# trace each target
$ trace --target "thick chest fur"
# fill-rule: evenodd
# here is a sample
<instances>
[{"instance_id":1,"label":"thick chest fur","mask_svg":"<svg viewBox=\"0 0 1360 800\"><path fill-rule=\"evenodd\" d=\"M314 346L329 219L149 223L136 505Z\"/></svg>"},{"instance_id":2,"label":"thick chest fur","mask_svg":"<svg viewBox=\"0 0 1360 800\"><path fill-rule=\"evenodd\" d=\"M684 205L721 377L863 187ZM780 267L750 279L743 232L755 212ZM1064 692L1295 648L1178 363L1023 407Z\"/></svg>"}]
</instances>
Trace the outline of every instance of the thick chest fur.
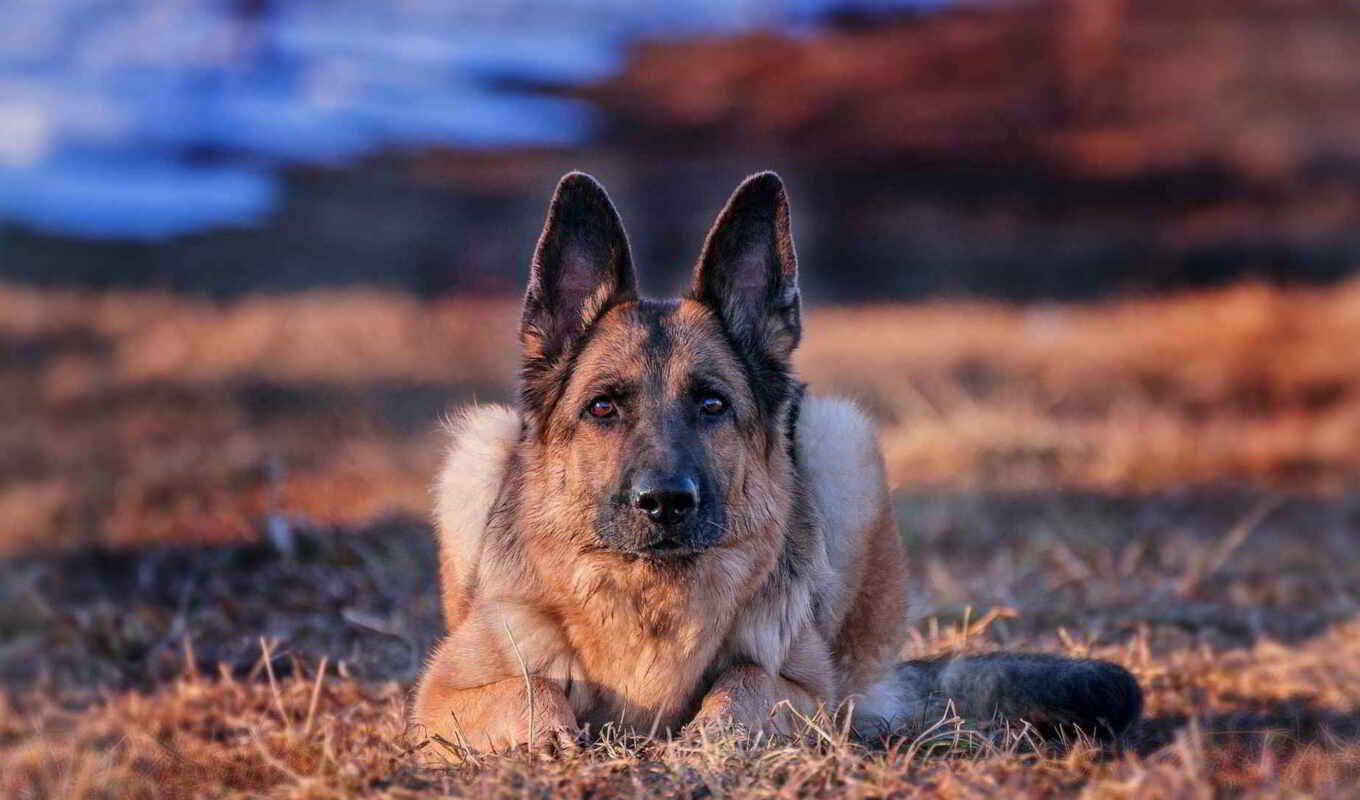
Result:
<instances>
[{"instance_id":1,"label":"thick chest fur","mask_svg":"<svg viewBox=\"0 0 1360 800\"><path fill-rule=\"evenodd\" d=\"M579 718L597 728L611 721L639 731L674 730L690 718L715 675L735 660L781 662L789 637L767 631L768 610L751 618L752 609L791 599L769 591L766 586L775 574L781 540L770 536L765 543L746 541L743 546L707 553L701 562L682 569L615 563L615 559L587 560L561 572L570 575L572 586L566 602L555 607L552 614L561 621L562 639L569 665L563 686ZM764 637L751 635L752 620L766 632ZM779 652L753 652L750 643Z\"/></svg>"},{"instance_id":2,"label":"thick chest fur","mask_svg":"<svg viewBox=\"0 0 1360 800\"><path fill-rule=\"evenodd\" d=\"M630 728L668 730L684 722L699 697L703 675L723 637L723 632L684 608L634 610L620 607L606 608L608 599L576 609L564 623L564 633L572 654L573 667L565 688L569 700L581 720L597 728L611 721Z\"/></svg>"}]
</instances>

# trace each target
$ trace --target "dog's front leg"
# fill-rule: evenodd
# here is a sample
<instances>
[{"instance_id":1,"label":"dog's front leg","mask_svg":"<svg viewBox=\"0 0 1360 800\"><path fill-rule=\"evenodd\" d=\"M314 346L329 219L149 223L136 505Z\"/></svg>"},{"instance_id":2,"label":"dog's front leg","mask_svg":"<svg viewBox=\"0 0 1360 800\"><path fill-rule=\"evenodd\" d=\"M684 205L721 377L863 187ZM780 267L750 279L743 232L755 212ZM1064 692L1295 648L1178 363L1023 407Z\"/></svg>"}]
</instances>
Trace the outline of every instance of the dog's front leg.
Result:
<instances>
[{"instance_id":1,"label":"dog's front leg","mask_svg":"<svg viewBox=\"0 0 1360 800\"><path fill-rule=\"evenodd\" d=\"M747 664L730 668L721 675L705 696L699 711L686 728L692 730L715 724L737 723L752 733L761 732L789 735L800 729L799 720L812 717L829 699L821 693L781 676L772 674L758 665Z\"/></svg>"},{"instance_id":2,"label":"dog's front leg","mask_svg":"<svg viewBox=\"0 0 1360 800\"><path fill-rule=\"evenodd\" d=\"M539 746L557 741L559 736L572 736L577 728L575 717L560 689L550 681L535 677L515 677L478 687L463 689L442 689L437 686L423 685L416 699L413 716L415 722L424 727L426 736L439 736L448 742L478 750L504 750L519 744Z\"/></svg>"},{"instance_id":3,"label":"dog's front leg","mask_svg":"<svg viewBox=\"0 0 1360 800\"><path fill-rule=\"evenodd\" d=\"M573 737L578 730L576 718L567 698L557 682L535 675L507 677L478 686L466 687L466 670L460 670L452 647L446 646L437 649L416 691L412 711L412 720L425 736L438 736L451 743L477 750L502 750L521 744L538 746Z\"/></svg>"},{"instance_id":4,"label":"dog's front leg","mask_svg":"<svg viewBox=\"0 0 1360 800\"><path fill-rule=\"evenodd\" d=\"M705 696L698 712L687 728L694 729L717 723L734 722L744 726L752 733L761 732L789 735L805 727L799 722L810 718L820 710L833 711L837 701L829 648L814 630L806 628L791 641L778 673L773 673L750 661L732 666L720 674Z\"/></svg>"}]
</instances>

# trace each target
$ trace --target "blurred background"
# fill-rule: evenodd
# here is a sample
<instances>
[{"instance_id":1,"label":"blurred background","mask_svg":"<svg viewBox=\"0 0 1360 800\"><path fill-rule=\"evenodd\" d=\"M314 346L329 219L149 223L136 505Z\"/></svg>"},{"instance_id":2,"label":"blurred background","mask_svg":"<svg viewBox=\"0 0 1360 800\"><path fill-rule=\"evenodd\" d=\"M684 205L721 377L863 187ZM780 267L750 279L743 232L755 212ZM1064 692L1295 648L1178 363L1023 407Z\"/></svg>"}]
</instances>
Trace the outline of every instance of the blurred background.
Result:
<instances>
[{"instance_id":1,"label":"blurred background","mask_svg":"<svg viewBox=\"0 0 1360 800\"><path fill-rule=\"evenodd\" d=\"M1338 279L1357 264L1357 166L1360 162L1360 22L1347 0L1003 0L690 0L686 2L495 0L450 3L431 0L60 0L11 5L0 45L0 275L26 284L169 289L216 297L317 287L376 286L431 295L517 293L551 182L573 166L600 174L623 207L642 263L663 277L682 269L733 181L761 167L777 168L792 182L812 297L836 302L978 295L1015 300L1078 299L1219 284L1248 276L1293 283Z\"/></svg>"},{"instance_id":2,"label":"blurred background","mask_svg":"<svg viewBox=\"0 0 1360 800\"><path fill-rule=\"evenodd\" d=\"M510 400L517 364L517 305L552 187L565 170L587 170L607 185L626 222L646 292L679 287L724 199L747 173L774 168L789 182L808 314L797 366L815 390L854 397L876 418L914 577L910 657L979 645L1097 655L1127 663L1148 689L1148 720L1133 740L1198 792L1325 793L1355 783L1360 739L1360 274L1360 0L8 0L0 24L0 794L131 796L135 786L220 774L223 793L259 793L320 763L367 763L381 785L397 767L402 698L440 627L427 491L445 445L438 424L461 403ZM302 716L262 689L261 664L290 698L344 727L340 759L292 749ZM385 728L356 745L351 717ZM260 731L290 764L285 771L260 746Z\"/></svg>"},{"instance_id":3,"label":"blurred background","mask_svg":"<svg viewBox=\"0 0 1360 800\"><path fill-rule=\"evenodd\" d=\"M679 285L721 203L745 174L773 167L789 182L809 320L798 364L814 390L852 395L878 418L923 619L966 621L974 608L1020 609L985 630L994 645L1075 649L1073 635L1154 676L1161 656L1312 638L1360 610L1360 201L1360 2L1350 0L168 0L10 0L0 30L0 603L0 674L8 684L88 692L176 675L182 658L249 671L267 634L286 652L346 660L356 672L409 679L437 628L427 490L442 450L439 419L462 402L510 399L515 371L517 302L553 183L568 169L591 171L607 185L628 226L645 290L659 295ZM1151 710L1194 715L1237 702L1183 683L1153 691Z\"/></svg>"}]
</instances>

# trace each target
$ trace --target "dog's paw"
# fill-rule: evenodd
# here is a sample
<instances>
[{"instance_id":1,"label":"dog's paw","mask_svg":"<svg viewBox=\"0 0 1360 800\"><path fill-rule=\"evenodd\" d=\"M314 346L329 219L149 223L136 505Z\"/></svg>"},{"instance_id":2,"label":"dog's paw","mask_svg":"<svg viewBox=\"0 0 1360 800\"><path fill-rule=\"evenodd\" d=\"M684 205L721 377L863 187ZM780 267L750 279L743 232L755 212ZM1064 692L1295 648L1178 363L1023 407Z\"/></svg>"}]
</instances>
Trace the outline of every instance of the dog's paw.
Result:
<instances>
[{"instance_id":1,"label":"dog's paw","mask_svg":"<svg viewBox=\"0 0 1360 800\"><path fill-rule=\"evenodd\" d=\"M510 726L484 729L472 737L460 736L450 740L439 734L432 735L413 749L421 763L428 765L468 762L483 754L517 754L551 758L565 757L582 751L588 744L586 734L577 727L540 727L531 731Z\"/></svg>"}]
</instances>

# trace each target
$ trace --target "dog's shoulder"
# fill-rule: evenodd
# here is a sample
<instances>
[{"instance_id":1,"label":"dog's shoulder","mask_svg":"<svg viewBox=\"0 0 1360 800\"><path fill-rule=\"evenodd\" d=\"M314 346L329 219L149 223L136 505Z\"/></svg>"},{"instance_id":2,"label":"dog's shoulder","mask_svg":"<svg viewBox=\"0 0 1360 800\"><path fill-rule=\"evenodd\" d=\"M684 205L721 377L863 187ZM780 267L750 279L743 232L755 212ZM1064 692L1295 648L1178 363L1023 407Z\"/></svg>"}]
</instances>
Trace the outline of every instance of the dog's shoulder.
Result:
<instances>
[{"instance_id":1,"label":"dog's shoulder","mask_svg":"<svg viewBox=\"0 0 1360 800\"><path fill-rule=\"evenodd\" d=\"M876 426L866 412L853 400L837 396L807 394L799 406L796 437L800 455L823 460L829 457L853 455L867 447L876 447Z\"/></svg>"},{"instance_id":2,"label":"dog's shoulder","mask_svg":"<svg viewBox=\"0 0 1360 800\"><path fill-rule=\"evenodd\" d=\"M484 532L506 476L521 429L521 419L513 409L499 405L474 405L460 410L445 423L449 444L443 467L435 485L435 504L441 566L441 582L444 588L447 608L456 589L467 585L469 576L480 560Z\"/></svg>"},{"instance_id":3,"label":"dog's shoulder","mask_svg":"<svg viewBox=\"0 0 1360 800\"><path fill-rule=\"evenodd\" d=\"M796 502L804 503L804 512L794 516L809 523L790 526L781 557L783 568L777 569L760 596L744 607L733 630L739 656L778 670L804 620L812 620L828 643L835 639L849 603L858 595L867 545L883 517L887 497L874 423L854 402L836 397L805 396L800 406L794 432L799 493Z\"/></svg>"},{"instance_id":4,"label":"dog's shoulder","mask_svg":"<svg viewBox=\"0 0 1360 800\"><path fill-rule=\"evenodd\" d=\"M828 396L807 396L800 407L796 431L797 455L805 489L821 521L832 569L840 569L882 517L888 497L883 465L875 424L865 412L851 400Z\"/></svg>"},{"instance_id":5,"label":"dog's shoulder","mask_svg":"<svg viewBox=\"0 0 1360 800\"><path fill-rule=\"evenodd\" d=\"M796 430L797 453L806 488L811 492L821 514L840 517L840 527L854 523L849 516L876 512L886 494L883 465L875 423L854 401L834 396L807 396L801 405Z\"/></svg>"}]
</instances>

